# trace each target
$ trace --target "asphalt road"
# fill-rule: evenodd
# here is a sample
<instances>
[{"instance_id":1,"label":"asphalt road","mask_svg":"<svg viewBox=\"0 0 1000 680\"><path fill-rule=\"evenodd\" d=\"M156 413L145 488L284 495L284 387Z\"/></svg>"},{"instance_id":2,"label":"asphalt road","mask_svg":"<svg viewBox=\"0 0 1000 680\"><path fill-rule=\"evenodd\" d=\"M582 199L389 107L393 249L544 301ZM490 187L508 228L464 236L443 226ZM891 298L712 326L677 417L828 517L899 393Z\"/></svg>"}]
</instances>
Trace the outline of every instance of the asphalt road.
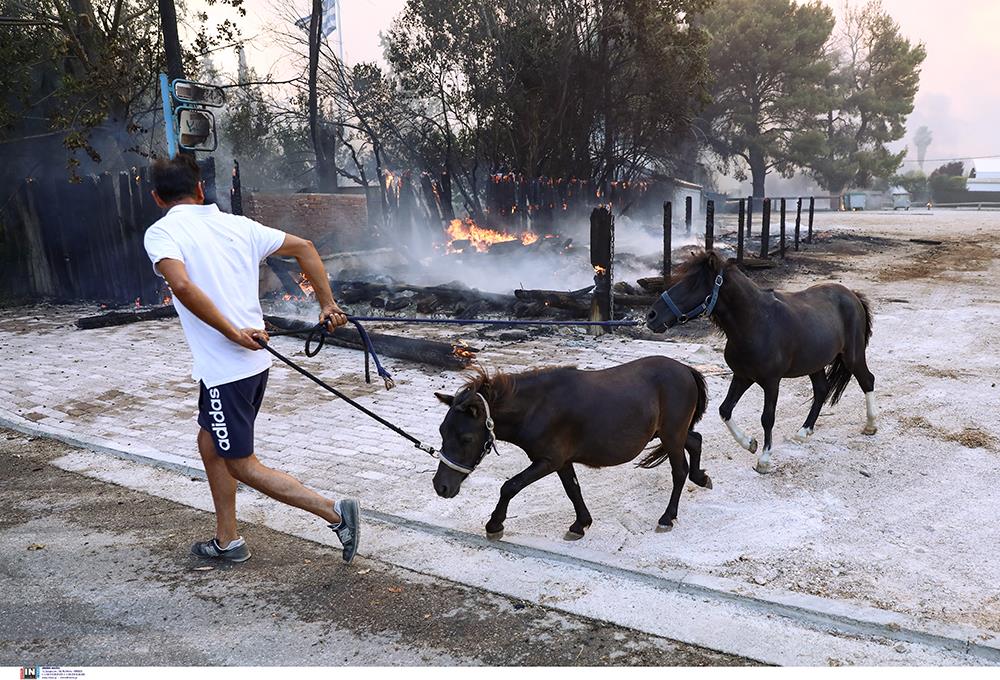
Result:
<instances>
[{"instance_id":1,"label":"asphalt road","mask_svg":"<svg viewBox=\"0 0 1000 680\"><path fill-rule=\"evenodd\" d=\"M243 526L255 555L247 564L214 566L188 555L188 547L212 522L210 515L178 504L62 470L48 463L70 448L61 443L0 430L0 665L532 665L724 665L748 663L742 659L473 589L362 558L347 566L333 549L257 526Z\"/></svg>"}]
</instances>

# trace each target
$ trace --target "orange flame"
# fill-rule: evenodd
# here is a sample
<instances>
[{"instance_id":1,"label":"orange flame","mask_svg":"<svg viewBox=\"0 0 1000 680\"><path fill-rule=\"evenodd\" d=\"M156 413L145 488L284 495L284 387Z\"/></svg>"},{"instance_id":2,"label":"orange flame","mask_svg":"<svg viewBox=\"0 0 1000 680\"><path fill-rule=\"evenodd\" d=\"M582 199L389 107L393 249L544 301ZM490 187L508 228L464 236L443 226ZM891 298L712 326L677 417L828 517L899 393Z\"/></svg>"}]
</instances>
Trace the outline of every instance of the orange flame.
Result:
<instances>
[{"instance_id":1,"label":"orange flame","mask_svg":"<svg viewBox=\"0 0 1000 680\"><path fill-rule=\"evenodd\" d=\"M526 231L517 234L504 231L499 231L479 226L470 218L452 220L446 230L449 241L446 251L450 253L458 252L451 244L457 240L468 240L473 247L479 252L487 252L492 244L503 242L519 241L525 245L529 245L540 239L537 234Z\"/></svg>"},{"instance_id":2,"label":"orange flame","mask_svg":"<svg viewBox=\"0 0 1000 680\"><path fill-rule=\"evenodd\" d=\"M469 348L467 343L463 340L458 340L457 344L453 345L453 350L452 348L453 355L462 359L471 360L475 359L475 353Z\"/></svg>"},{"instance_id":3,"label":"orange flame","mask_svg":"<svg viewBox=\"0 0 1000 680\"><path fill-rule=\"evenodd\" d=\"M286 294L281 297L285 301L310 301L315 298L315 294L313 286L304 273L299 273L295 278L297 284L302 291L302 296L296 295Z\"/></svg>"}]
</instances>

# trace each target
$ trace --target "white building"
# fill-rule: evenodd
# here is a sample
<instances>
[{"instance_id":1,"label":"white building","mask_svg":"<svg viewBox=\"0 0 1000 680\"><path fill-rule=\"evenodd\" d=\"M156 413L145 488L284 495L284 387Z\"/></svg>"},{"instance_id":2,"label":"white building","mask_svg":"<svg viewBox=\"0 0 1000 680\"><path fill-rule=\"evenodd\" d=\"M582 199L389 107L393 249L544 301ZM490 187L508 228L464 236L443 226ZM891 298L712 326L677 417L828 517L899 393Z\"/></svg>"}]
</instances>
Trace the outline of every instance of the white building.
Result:
<instances>
[{"instance_id":1,"label":"white building","mask_svg":"<svg viewBox=\"0 0 1000 680\"><path fill-rule=\"evenodd\" d=\"M967 181L966 187L969 192L1000 192L1000 158L990 158L986 159L974 159L973 166Z\"/></svg>"}]
</instances>

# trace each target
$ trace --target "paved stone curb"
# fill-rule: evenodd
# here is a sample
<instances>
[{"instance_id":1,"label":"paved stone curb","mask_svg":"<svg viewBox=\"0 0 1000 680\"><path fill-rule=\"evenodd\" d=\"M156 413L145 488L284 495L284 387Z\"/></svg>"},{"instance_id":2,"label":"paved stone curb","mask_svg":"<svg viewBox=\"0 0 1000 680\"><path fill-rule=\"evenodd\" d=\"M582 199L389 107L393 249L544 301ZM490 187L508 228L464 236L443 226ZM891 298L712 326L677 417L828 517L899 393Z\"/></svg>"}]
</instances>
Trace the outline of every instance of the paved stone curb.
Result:
<instances>
[{"instance_id":1,"label":"paved stone curb","mask_svg":"<svg viewBox=\"0 0 1000 680\"><path fill-rule=\"evenodd\" d=\"M763 615L777 615L802 624L816 626L843 634L867 637L878 637L898 642L912 643L973 656L986 662L1000 663L1000 641L993 632L971 627L919 620L899 613L805 594L761 588L737 581L678 570L655 574L610 564L589 550L589 557L568 555L547 548L544 541L507 540L496 542L454 527L427 522L367 508L365 517L387 525L456 540L471 547L486 547L516 556L540 559L608 574L649 587L738 605ZM124 448L112 441L74 433L65 429L33 422L8 412L0 412L0 425L27 435L49 437L68 444L129 461L153 466L204 478L204 469L188 464L188 460L146 447Z\"/></svg>"}]
</instances>

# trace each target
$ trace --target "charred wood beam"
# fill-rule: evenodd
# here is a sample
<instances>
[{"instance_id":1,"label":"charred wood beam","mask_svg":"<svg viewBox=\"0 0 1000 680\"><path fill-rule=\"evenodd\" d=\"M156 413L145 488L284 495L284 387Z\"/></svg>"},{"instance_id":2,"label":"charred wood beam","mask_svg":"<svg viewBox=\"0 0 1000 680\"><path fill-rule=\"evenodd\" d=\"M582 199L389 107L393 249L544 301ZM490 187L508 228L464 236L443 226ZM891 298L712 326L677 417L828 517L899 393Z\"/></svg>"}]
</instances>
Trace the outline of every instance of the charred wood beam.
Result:
<instances>
[{"instance_id":1,"label":"charred wood beam","mask_svg":"<svg viewBox=\"0 0 1000 680\"><path fill-rule=\"evenodd\" d=\"M380 356L386 356L429 365L450 370L463 370L475 359L475 353L469 348L438 341L370 332L369 333L376 350ZM264 315L265 322L281 330L293 331L295 336L305 338L316 325L302 320L269 315ZM326 341L334 345L351 349L365 350L364 344L357 329L343 327L335 330L332 336L328 336Z\"/></svg>"},{"instance_id":2,"label":"charred wood beam","mask_svg":"<svg viewBox=\"0 0 1000 680\"><path fill-rule=\"evenodd\" d=\"M93 329L123 325L142 321L173 318L177 316L176 310L171 304L149 309L140 309L125 311L114 311L92 316L79 318L75 322L77 327L81 329Z\"/></svg>"},{"instance_id":3,"label":"charred wood beam","mask_svg":"<svg viewBox=\"0 0 1000 680\"><path fill-rule=\"evenodd\" d=\"M632 308L647 308L653 305L658 296L650 295L642 295L622 294L616 293L614 296L614 305Z\"/></svg>"},{"instance_id":4,"label":"charred wood beam","mask_svg":"<svg viewBox=\"0 0 1000 680\"><path fill-rule=\"evenodd\" d=\"M547 306L577 312L584 314L589 313L591 302L590 294L594 287L590 286L576 291L562 291L518 289L513 292L518 300L540 302Z\"/></svg>"}]
</instances>

